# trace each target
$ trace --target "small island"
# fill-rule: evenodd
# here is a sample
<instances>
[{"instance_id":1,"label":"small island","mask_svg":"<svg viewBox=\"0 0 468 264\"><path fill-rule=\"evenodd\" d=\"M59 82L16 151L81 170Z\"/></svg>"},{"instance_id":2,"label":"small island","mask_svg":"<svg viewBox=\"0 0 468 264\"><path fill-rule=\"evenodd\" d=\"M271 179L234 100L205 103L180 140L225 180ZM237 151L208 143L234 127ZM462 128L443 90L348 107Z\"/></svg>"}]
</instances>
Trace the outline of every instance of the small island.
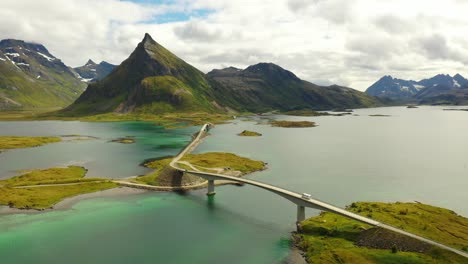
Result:
<instances>
[{"instance_id":1,"label":"small island","mask_svg":"<svg viewBox=\"0 0 468 264\"><path fill-rule=\"evenodd\" d=\"M269 122L271 126L275 127L292 128L298 128L311 127L315 127L316 125L316 123L315 122L307 121L291 121L279 120L275 120Z\"/></svg>"},{"instance_id":2,"label":"small island","mask_svg":"<svg viewBox=\"0 0 468 264\"><path fill-rule=\"evenodd\" d=\"M299 224L299 232L293 235L295 243L304 253L307 261L311 263L465 263L466 259L454 253L440 249L414 239L379 228L370 226L335 214L323 212L318 216L306 220ZM460 250L468 252L468 234L466 230L468 226L468 219L446 209L419 203L399 203L355 202L346 208L350 211L377 220L447 245Z\"/></svg>"},{"instance_id":3,"label":"small island","mask_svg":"<svg viewBox=\"0 0 468 264\"><path fill-rule=\"evenodd\" d=\"M53 168L41 170L35 170L29 171L17 176L4 180L0 180L0 205L6 205L13 208L24 209L34 209L41 210L51 208L55 204L66 198L82 194L105 190L119 186L108 179L94 178L85 178L87 171L84 167L70 166L65 168Z\"/></svg>"},{"instance_id":4,"label":"small island","mask_svg":"<svg viewBox=\"0 0 468 264\"><path fill-rule=\"evenodd\" d=\"M134 137L126 136L128 137L124 137L111 140L110 142L112 142L124 144L132 144L136 142L135 138Z\"/></svg>"},{"instance_id":5,"label":"small island","mask_svg":"<svg viewBox=\"0 0 468 264\"><path fill-rule=\"evenodd\" d=\"M59 142L63 140L59 137L39 137L19 136L0 136L0 152L3 150L16 149L21 148L25 148L36 147L51 143Z\"/></svg>"},{"instance_id":6,"label":"small island","mask_svg":"<svg viewBox=\"0 0 468 264\"><path fill-rule=\"evenodd\" d=\"M412 109L419 108L415 105L408 105L407 107L408 109Z\"/></svg>"},{"instance_id":7,"label":"small island","mask_svg":"<svg viewBox=\"0 0 468 264\"><path fill-rule=\"evenodd\" d=\"M217 173L239 177L243 175L266 169L266 163L239 156L231 153L219 152L209 152L198 154L188 154L176 163L179 168L196 171L200 171L212 173ZM155 169L151 173L133 178L131 182L157 186L176 187L196 185L204 182L205 180L196 176L186 175L182 176L178 171L170 167L169 165L173 158L171 157L164 158L150 161L144 164L145 167Z\"/></svg>"},{"instance_id":8,"label":"small island","mask_svg":"<svg viewBox=\"0 0 468 264\"><path fill-rule=\"evenodd\" d=\"M351 115L351 112L349 111L345 111L342 113L334 114L327 112L322 112L310 110L304 109L306 110L294 110L281 113L285 115L296 116L316 117L321 116L340 116Z\"/></svg>"},{"instance_id":9,"label":"small island","mask_svg":"<svg viewBox=\"0 0 468 264\"><path fill-rule=\"evenodd\" d=\"M262 136L262 134L257 132L246 130L243 131L237 135L240 136L251 137Z\"/></svg>"},{"instance_id":10,"label":"small island","mask_svg":"<svg viewBox=\"0 0 468 264\"><path fill-rule=\"evenodd\" d=\"M378 114L373 114L368 116L372 117L389 117L392 115Z\"/></svg>"}]
</instances>

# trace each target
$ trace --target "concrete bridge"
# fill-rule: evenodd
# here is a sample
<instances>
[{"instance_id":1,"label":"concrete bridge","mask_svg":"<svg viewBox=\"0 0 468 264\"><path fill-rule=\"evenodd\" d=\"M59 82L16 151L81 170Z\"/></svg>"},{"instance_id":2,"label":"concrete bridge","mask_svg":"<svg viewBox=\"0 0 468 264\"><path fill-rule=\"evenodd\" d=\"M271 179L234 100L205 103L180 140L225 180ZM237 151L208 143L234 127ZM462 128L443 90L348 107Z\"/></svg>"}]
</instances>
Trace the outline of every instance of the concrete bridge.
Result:
<instances>
[{"instance_id":1,"label":"concrete bridge","mask_svg":"<svg viewBox=\"0 0 468 264\"><path fill-rule=\"evenodd\" d=\"M204 137L211 127L211 124L205 124L197 135L187 147L176 156L170 164L176 170L203 178L208 181L207 195L215 195L215 181L218 180L230 181L244 184L248 184L274 193L294 203L297 207L297 224L304 220L305 220L305 209L306 207L328 212L340 215L372 226L378 227L398 233L446 250L453 252L464 257L468 258L468 253L453 248L434 241L405 231L383 223L351 212L344 209L319 200L317 199L305 197L301 194L268 184L248 179L213 173L182 169L177 166L177 162L186 154L194 149L199 144L201 139Z\"/></svg>"}]
</instances>

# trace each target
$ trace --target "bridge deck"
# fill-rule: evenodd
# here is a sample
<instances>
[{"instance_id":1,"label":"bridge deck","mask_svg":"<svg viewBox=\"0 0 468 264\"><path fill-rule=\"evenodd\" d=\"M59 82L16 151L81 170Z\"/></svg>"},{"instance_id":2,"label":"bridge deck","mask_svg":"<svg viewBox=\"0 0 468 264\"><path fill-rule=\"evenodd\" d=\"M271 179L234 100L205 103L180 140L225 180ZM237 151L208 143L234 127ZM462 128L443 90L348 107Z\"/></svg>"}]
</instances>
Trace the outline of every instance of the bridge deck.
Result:
<instances>
[{"instance_id":1,"label":"bridge deck","mask_svg":"<svg viewBox=\"0 0 468 264\"><path fill-rule=\"evenodd\" d=\"M351 219L359 221L370 225L375 226L401 234L449 251L468 258L468 253L453 248L429 239L416 235L394 227L366 217L353 213L344 209L316 199L303 199L301 194L268 184L248 179L236 177L213 173L209 173L182 169L175 164L186 154L193 149L199 144L201 139L208 130L210 124L205 124L200 131L195 139L182 151L174 158L170 164L171 167L180 171L198 176L208 180L227 180L255 186L275 193L283 197L300 206L308 207L335 213Z\"/></svg>"}]
</instances>

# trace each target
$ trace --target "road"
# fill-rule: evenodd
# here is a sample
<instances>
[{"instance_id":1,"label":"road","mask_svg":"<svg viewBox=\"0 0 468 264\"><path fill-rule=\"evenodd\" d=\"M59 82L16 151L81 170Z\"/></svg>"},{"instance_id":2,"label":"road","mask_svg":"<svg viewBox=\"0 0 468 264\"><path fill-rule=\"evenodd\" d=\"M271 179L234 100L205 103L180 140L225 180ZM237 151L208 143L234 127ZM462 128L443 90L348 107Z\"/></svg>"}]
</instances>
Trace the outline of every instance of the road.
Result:
<instances>
[{"instance_id":1,"label":"road","mask_svg":"<svg viewBox=\"0 0 468 264\"><path fill-rule=\"evenodd\" d=\"M468 253L456 249L437 242L386 224L351 212L344 209L313 198L307 199L303 199L301 194L279 187L264 183L248 179L224 175L222 174L210 173L192 170L187 170L177 167L177 162L186 154L198 146L198 145L210 126L209 124L205 124L200 131L195 139L182 151L174 158L170 164L174 169L210 180L226 180L240 183L247 184L261 188L277 194L300 206L308 207L334 213L367 224L389 230L401 234L449 251L468 258Z\"/></svg>"}]
</instances>

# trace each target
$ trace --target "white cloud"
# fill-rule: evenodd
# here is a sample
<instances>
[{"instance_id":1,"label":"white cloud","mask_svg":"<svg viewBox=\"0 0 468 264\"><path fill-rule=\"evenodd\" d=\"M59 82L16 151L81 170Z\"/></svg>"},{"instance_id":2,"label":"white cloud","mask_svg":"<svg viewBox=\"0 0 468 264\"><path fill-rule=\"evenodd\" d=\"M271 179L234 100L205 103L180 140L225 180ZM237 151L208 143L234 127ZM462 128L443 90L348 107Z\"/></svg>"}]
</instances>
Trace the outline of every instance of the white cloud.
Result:
<instances>
[{"instance_id":1,"label":"white cloud","mask_svg":"<svg viewBox=\"0 0 468 264\"><path fill-rule=\"evenodd\" d=\"M83 65L89 58L119 63L127 57L147 31L156 40L190 63L204 71L229 66L244 67L259 62L273 62L296 73L299 77L320 84L338 83L363 90L383 75L391 74L401 78L420 79L438 73L464 73L468 59L468 47L464 34L468 29L468 19L464 11L468 6L465 1L455 0L440 1L436 0L393 0L389 1L367 0L271 0L183 0L161 1L166 4L143 4L114 0L3 0L0 12L0 38L13 38L42 43L56 56L71 66ZM182 21L158 24L159 18L166 16L176 16L183 14L189 19ZM212 9L205 16L195 16L200 9Z\"/></svg>"}]
</instances>

